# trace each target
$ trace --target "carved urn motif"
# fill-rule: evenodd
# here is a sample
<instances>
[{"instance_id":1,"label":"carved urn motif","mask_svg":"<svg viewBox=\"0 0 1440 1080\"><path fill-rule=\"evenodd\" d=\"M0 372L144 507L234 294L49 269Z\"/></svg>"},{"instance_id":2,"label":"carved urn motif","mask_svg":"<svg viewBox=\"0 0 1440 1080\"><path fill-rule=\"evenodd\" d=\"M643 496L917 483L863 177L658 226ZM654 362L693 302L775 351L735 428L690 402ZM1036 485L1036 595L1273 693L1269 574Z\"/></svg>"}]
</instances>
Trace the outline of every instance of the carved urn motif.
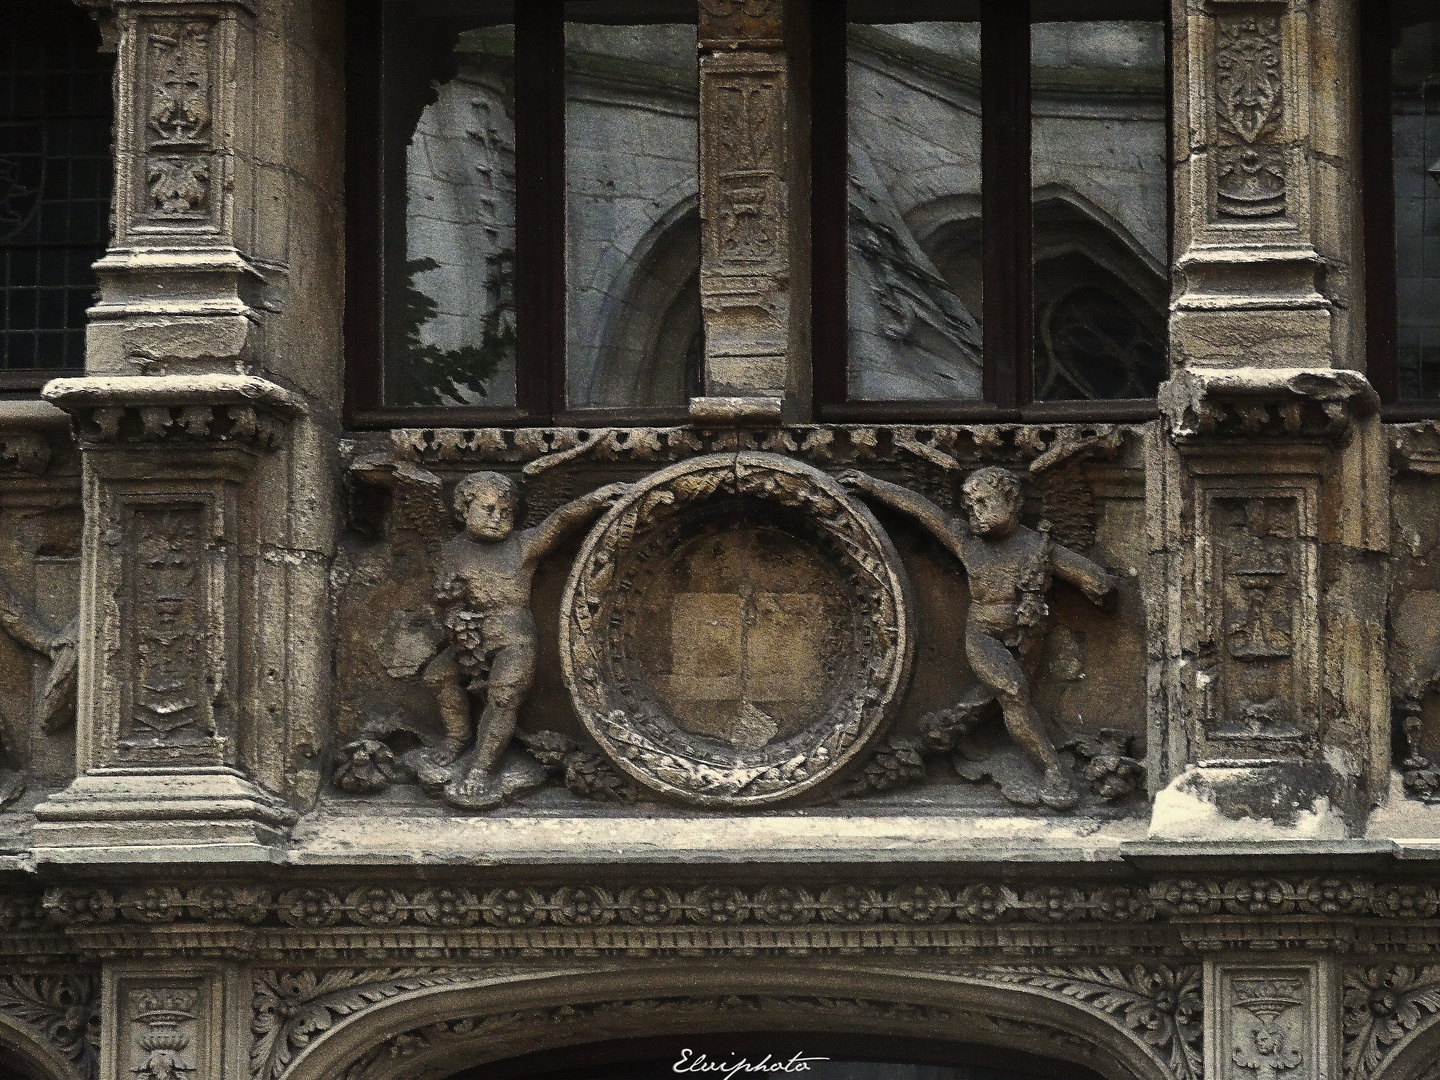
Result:
<instances>
[{"instance_id":1,"label":"carved urn motif","mask_svg":"<svg viewBox=\"0 0 1440 1080\"><path fill-rule=\"evenodd\" d=\"M565 679L582 722L619 768L653 790L695 805L740 808L780 802L820 786L845 768L884 731L908 677L913 653L907 580L896 551L870 512L829 477L809 465L771 453L704 455L655 473L615 504L588 535L569 580L561 608L561 657Z\"/></svg>"}]
</instances>

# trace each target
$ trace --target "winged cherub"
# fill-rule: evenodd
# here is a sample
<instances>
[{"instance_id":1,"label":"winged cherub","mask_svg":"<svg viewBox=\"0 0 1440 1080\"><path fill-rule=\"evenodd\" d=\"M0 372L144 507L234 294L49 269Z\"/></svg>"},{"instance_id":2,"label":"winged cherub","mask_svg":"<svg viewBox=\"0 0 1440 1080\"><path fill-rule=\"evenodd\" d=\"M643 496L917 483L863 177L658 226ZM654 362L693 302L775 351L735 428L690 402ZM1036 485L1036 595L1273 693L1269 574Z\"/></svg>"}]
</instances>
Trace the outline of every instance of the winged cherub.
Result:
<instances>
[{"instance_id":1,"label":"winged cherub","mask_svg":"<svg viewBox=\"0 0 1440 1080\"><path fill-rule=\"evenodd\" d=\"M454 805L475 809L494 807L532 783L505 777L498 767L514 733L518 710L534 684L537 655L537 628L531 608L531 590L536 567L573 530L590 522L629 490L627 485L612 483L560 507L531 529L515 528L521 493L515 480L492 471L467 475L454 489L454 513L465 529L440 550L434 597L450 644L426 668L423 677L437 699L444 732L443 740L417 761L417 774L422 783L445 782L445 798ZM450 768L470 741L473 729L474 745L462 776L450 777ZM485 702L479 718L472 724L471 698L483 692Z\"/></svg>"},{"instance_id":2,"label":"winged cherub","mask_svg":"<svg viewBox=\"0 0 1440 1080\"><path fill-rule=\"evenodd\" d=\"M1073 583L1096 605L1108 602L1115 593L1116 581L1103 567L1055 542L1046 531L1036 531L1019 524L1023 490L1017 477L1001 467L987 467L972 471L960 489L967 518L954 515L913 491L854 470L841 474L841 482L874 501L913 516L961 560L969 577L971 596L966 625L965 652L975 675L993 692L1002 709L1007 730L1043 775L1039 796L1044 804L1056 810L1073 809L1080 797L1032 703L1031 683L1044 640L1049 611L1046 600L1054 575Z\"/></svg>"}]
</instances>

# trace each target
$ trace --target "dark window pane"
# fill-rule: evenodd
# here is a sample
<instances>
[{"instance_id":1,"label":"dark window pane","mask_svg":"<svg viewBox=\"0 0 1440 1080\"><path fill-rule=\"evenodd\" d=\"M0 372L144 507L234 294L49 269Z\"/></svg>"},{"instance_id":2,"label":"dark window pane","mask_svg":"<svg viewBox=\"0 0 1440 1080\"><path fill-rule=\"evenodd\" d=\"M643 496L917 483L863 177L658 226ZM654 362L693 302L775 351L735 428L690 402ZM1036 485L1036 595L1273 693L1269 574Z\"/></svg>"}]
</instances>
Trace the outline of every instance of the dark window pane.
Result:
<instances>
[{"instance_id":1,"label":"dark window pane","mask_svg":"<svg viewBox=\"0 0 1440 1080\"><path fill-rule=\"evenodd\" d=\"M702 336L699 285L697 4L692 0L648 0L644 3L580 0L565 4L566 82L567 387L570 406L683 406L689 394L698 392Z\"/></svg>"},{"instance_id":2,"label":"dark window pane","mask_svg":"<svg viewBox=\"0 0 1440 1080\"><path fill-rule=\"evenodd\" d=\"M981 319L982 297L980 34L979 2L864 2L853 0L849 6L847 65L849 248L848 267L849 395L856 400L979 399L982 391Z\"/></svg>"},{"instance_id":3,"label":"dark window pane","mask_svg":"<svg viewBox=\"0 0 1440 1080\"><path fill-rule=\"evenodd\" d=\"M1168 216L1165 35L1164 0L1033 0L1031 33L1033 305L1034 397L1038 400L1143 398L1153 396L1165 376Z\"/></svg>"},{"instance_id":4,"label":"dark window pane","mask_svg":"<svg viewBox=\"0 0 1440 1080\"><path fill-rule=\"evenodd\" d=\"M515 96L513 5L479 0L434 3L388 0L384 6L385 150L386 272L388 315L384 400L388 405L515 404Z\"/></svg>"},{"instance_id":5,"label":"dark window pane","mask_svg":"<svg viewBox=\"0 0 1440 1080\"><path fill-rule=\"evenodd\" d=\"M0 369L82 367L85 311L97 286L91 265L103 254L108 234L108 206L111 186L110 133L112 122L111 57L99 53L99 35L91 19L72 6L27 0L7 4L5 20L0 20L0 223L0 252L7 269L0 287L5 302L0 305Z\"/></svg>"},{"instance_id":6,"label":"dark window pane","mask_svg":"<svg viewBox=\"0 0 1440 1080\"><path fill-rule=\"evenodd\" d=\"M1440 124L1440 13L1435 4L1395 0L1391 95L1393 117L1397 300L1397 333L1396 354L1398 393L1401 398L1440 398L1440 318L1434 298L1440 290Z\"/></svg>"}]
</instances>

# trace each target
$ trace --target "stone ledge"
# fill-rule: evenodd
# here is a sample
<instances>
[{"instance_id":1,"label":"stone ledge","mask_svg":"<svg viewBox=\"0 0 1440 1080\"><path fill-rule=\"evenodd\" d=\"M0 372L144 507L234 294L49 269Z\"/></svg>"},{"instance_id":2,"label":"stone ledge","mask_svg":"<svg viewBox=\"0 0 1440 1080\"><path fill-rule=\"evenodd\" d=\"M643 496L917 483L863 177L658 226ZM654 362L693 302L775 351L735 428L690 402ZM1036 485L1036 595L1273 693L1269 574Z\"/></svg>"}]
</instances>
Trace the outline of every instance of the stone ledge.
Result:
<instances>
[{"instance_id":1,"label":"stone ledge","mask_svg":"<svg viewBox=\"0 0 1440 1080\"><path fill-rule=\"evenodd\" d=\"M268 380L254 376L219 374L199 375L55 378L44 387L42 395L45 400L72 414L81 409L246 405L259 408L291 418L308 415L308 407L300 396Z\"/></svg>"}]
</instances>

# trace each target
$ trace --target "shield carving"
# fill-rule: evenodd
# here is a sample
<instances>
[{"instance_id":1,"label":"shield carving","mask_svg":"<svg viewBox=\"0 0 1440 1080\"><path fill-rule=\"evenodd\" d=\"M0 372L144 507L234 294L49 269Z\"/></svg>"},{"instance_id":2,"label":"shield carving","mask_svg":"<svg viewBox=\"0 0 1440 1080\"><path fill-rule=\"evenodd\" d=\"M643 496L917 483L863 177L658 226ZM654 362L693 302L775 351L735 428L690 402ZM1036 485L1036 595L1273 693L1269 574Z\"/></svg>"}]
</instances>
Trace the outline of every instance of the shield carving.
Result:
<instances>
[{"instance_id":1,"label":"shield carving","mask_svg":"<svg viewBox=\"0 0 1440 1080\"><path fill-rule=\"evenodd\" d=\"M0 242L15 240L31 224L37 215L45 182L46 160L46 133L43 124L36 122L0 122Z\"/></svg>"}]
</instances>

